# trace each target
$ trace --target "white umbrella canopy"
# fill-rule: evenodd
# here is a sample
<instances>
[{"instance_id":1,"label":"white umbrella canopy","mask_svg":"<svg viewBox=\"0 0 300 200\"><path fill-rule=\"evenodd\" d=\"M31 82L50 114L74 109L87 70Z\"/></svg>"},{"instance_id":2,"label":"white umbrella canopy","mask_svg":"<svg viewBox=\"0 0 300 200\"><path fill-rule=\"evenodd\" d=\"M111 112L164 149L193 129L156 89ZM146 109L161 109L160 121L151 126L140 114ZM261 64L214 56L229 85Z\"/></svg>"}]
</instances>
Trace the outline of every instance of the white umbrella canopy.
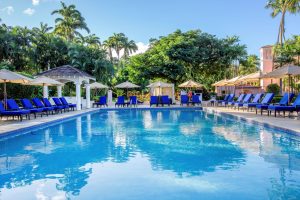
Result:
<instances>
[{"instance_id":1,"label":"white umbrella canopy","mask_svg":"<svg viewBox=\"0 0 300 200\"><path fill-rule=\"evenodd\" d=\"M9 70L3 69L1 69L0 72L0 83L4 83L8 82L13 83L27 83L33 80L29 78L20 74L13 72Z\"/></svg>"},{"instance_id":2,"label":"white umbrella canopy","mask_svg":"<svg viewBox=\"0 0 300 200\"><path fill-rule=\"evenodd\" d=\"M98 82L93 82L95 83L90 84L90 88L93 89L108 89L109 87L103 84Z\"/></svg>"},{"instance_id":3,"label":"white umbrella canopy","mask_svg":"<svg viewBox=\"0 0 300 200\"><path fill-rule=\"evenodd\" d=\"M6 102L7 96L6 83L10 82L11 83L26 83L31 81L33 80L29 78L20 74L13 72L9 70L3 69L1 69L0 72L0 83L4 83L4 96L5 108L7 107Z\"/></svg>"},{"instance_id":4,"label":"white umbrella canopy","mask_svg":"<svg viewBox=\"0 0 300 200\"><path fill-rule=\"evenodd\" d=\"M134 84L128 81L124 82L115 86L115 88L127 89L134 88L139 88L140 86Z\"/></svg>"},{"instance_id":5,"label":"white umbrella canopy","mask_svg":"<svg viewBox=\"0 0 300 200\"><path fill-rule=\"evenodd\" d=\"M64 85L64 84L60 82L45 76L41 76L27 83L23 83L26 85L44 86L60 86Z\"/></svg>"},{"instance_id":6,"label":"white umbrella canopy","mask_svg":"<svg viewBox=\"0 0 300 200\"><path fill-rule=\"evenodd\" d=\"M183 83L178 86L181 88L202 88L203 86L203 85L192 80L188 80L188 81Z\"/></svg>"}]
</instances>

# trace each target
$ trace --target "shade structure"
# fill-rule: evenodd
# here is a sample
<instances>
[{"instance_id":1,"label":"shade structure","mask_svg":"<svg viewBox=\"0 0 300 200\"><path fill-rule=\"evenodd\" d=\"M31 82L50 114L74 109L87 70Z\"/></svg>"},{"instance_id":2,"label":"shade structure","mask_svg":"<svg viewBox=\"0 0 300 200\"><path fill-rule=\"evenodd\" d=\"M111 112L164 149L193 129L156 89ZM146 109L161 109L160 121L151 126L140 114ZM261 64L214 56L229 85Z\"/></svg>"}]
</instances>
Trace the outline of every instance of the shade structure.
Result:
<instances>
[{"instance_id":1,"label":"shade structure","mask_svg":"<svg viewBox=\"0 0 300 200\"><path fill-rule=\"evenodd\" d=\"M290 93L290 89L292 78L292 76L300 75L300 67L298 66L290 65L286 65L288 66L284 66L264 75L264 78L283 78L288 77L288 93Z\"/></svg>"},{"instance_id":2,"label":"shade structure","mask_svg":"<svg viewBox=\"0 0 300 200\"><path fill-rule=\"evenodd\" d=\"M227 79L222 79L224 80L221 80L212 84L212 86L218 87L225 86L227 82Z\"/></svg>"},{"instance_id":3,"label":"shade structure","mask_svg":"<svg viewBox=\"0 0 300 200\"><path fill-rule=\"evenodd\" d=\"M275 70L263 76L265 78L284 78L284 77L300 75L300 67L298 66L291 65L287 65L287 66L282 67Z\"/></svg>"},{"instance_id":4,"label":"shade structure","mask_svg":"<svg viewBox=\"0 0 300 200\"><path fill-rule=\"evenodd\" d=\"M226 81L225 86L234 86L238 84L239 82L240 84L240 78L241 80L242 76L239 76L235 77L231 79Z\"/></svg>"},{"instance_id":5,"label":"shade structure","mask_svg":"<svg viewBox=\"0 0 300 200\"><path fill-rule=\"evenodd\" d=\"M134 84L128 81L124 82L115 86L115 88L127 89L134 88L139 88L140 86Z\"/></svg>"},{"instance_id":6,"label":"shade structure","mask_svg":"<svg viewBox=\"0 0 300 200\"><path fill-rule=\"evenodd\" d=\"M115 86L115 88L126 89L126 95L128 98L128 89L137 88L141 87L128 81L125 82L124 82Z\"/></svg>"},{"instance_id":7,"label":"shade structure","mask_svg":"<svg viewBox=\"0 0 300 200\"><path fill-rule=\"evenodd\" d=\"M203 85L192 80L190 80L188 81L183 83L178 86L181 88L202 88L203 86Z\"/></svg>"},{"instance_id":8,"label":"shade structure","mask_svg":"<svg viewBox=\"0 0 300 200\"><path fill-rule=\"evenodd\" d=\"M7 82L14 83L26 83L31 81L33 80L29 78L17 73L11 71L9 70L3 69L1 70L0 71L0 83L4 83L4 96L5 108L7 107L6 103L7 95L6 84Z\"/></svg>"},{"instance_id":9,"label":"shade structure","mask_svg":"<svg viewBox=\"0 0 300 200\"><path fill-rule=\"evenodd\" d=\"M72 82L75 84L76 88L76 104L77 110L81 110L81 88L82 84L86 85L86 108L90 108L90 89L89 84L90 80L97 80L93 76L77 68L70 65L65 65L58 67L39 73L38 76L45 76L51 78L55 80L63 83ZM47 88L47 85L43 87ZM59 85L58 88L60 87Z\"/></svg>"},{"instance_id":10,"label":"shade structure","mask_svg":"<svg viewBox=\"0 0 300 200\"><path fill-rule=\"evenodd\" d=\"M252 73L244 76L239 79L239 81L244 82L256 82L258 81L264 77L264 75L261 71L257 71L259 72Z\"/></svg>"},{"instance_id":11,"label":"shade structure","mask_svg":"<svg viewBox=\"0 0 300 200\"><path fill-rule=\"evenodd\" d=\"M93 89L108 89L109 87L103 84L98 82L93 82L95 83L90 84L90 88Z\"/></svg>"},{"instance_id":12,"label":"shade structure","mask_svg":"<svg viewBox=\"0 0 300 200\"><path fill-rule=\"evenodd\" d=\"M38 77L35 79L27 83L24 84L28 85L44 86L60 86L64 85L64 84L60 82L45 76L42 76Z\"/></svg>"},{"instance_id":13,"label":"shade structure","mask_svg":"<svg viewBox=\"0 0 300 200\"><path fill-rule=\"evenodd\" d=\"M157 81L157 82L152 83L146 87L151 88L150 93L154 93L154 92L157 87L158 91L158 95L162 95L163 93L164 92L171 96L174 103L175 101L175 91L174 84L166 83L161 81ZM166 91L163 91L164 90Z\"/></svg>"},{"instance_id":14,"label":"shade structure","mask_svg":"<svg viewBox=\"0 0 300 200\"><path fill-rule=\"evenodd\" d=\"M157 81L159 82L155 82L147 86L149 88L169 88L173 87L173 84L165 83L166 82Z\"/></svg>"}]
</instances>

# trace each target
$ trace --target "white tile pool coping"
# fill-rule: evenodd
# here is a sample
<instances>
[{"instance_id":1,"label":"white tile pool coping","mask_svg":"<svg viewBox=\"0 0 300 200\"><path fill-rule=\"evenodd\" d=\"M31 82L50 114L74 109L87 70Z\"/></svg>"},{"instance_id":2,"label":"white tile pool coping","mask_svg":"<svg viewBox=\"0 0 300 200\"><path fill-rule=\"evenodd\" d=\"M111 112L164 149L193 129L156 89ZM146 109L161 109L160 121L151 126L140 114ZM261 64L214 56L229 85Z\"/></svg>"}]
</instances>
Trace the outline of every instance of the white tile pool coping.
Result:
<instances>
[{"instance_id":1,"label":"white tile pool coping","mask_svg":"<svg viewBox=\"0 0 300 200\"><path fill-rule=\"evenodd\" d=\"M298 120L287 118L276 118L272 116L269 117L265 115L263 116L252 113L239 111L217 107L204 107L203 110L209 113L216 113L222 115L229 115L235 117L239 120L247 121L247 122L259 124L264 126L295 134L300 135L300 120ZM79 111L72 111L60 114L50 115L47 117L38 117L37 119L18 121L0 121L0 136L5 136L15 132L24 131L28 131L32 128L42 127L53 123L58 123L64 120L89 113L96 112L100 110L99 108L93 108ZM199 107L181 107L178 105L169 107L165 107L162 109L169 109L188 108L192 109L195 108L199 109ZM142 105L136 109L150 109L150 105ZM101 108L101 110L115 110L115 107L109 107L107 108ZM151 109L161 109L161 107L152 107ZM130 108L116 108L119 109L132 109Z\"/></svg>"}]
</instances>

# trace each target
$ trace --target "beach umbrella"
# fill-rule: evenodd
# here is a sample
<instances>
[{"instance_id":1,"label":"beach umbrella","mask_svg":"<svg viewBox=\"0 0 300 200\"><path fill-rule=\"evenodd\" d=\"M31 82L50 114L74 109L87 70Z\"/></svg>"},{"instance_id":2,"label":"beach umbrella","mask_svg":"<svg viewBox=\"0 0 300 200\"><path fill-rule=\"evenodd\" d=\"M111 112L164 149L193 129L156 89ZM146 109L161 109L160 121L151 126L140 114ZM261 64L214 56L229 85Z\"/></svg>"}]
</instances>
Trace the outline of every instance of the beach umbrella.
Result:
<instances>
[{"instance_id":1,"label":"beach umbrella","mask_svg":"<svg viewBox=\"0 0 300 200\"><path fill-rule=\"evenodd\" d=\"M64 85L64 84L60 82L45 76L42 76L38 77L29 82L23 84L28 85L43 86L60 86Z\"/></svg>"},{"instance_id":2,"label":"beach umbrella","mask_svg":"<svg viewBox=\"0 0 300 200\"><path fill-rule=\"evenodd\" d=\"M127 93L127 97L128 95L128 89L137 88L141 87L128 81L127 81L125 82L124 82L115 86L115 88L126 89Z\"/></svg>"},{"instance_id":3,"label":"beach umbrella","mask_svg":"<svg viewBox=\"0 0 300 200\"><path fill-rule=\"evenodd\" d=\"M95 83L90 84L90 88L93 89L108 89L109 87L103 84L98 82L93 82Z\"/></svg>"},{"instance_id":4,"label":"beach umbrella","mask_svg":"<svg viewBox=\"0 0 300 200\"><path fill-rule=\"evenodd\" d=\"M190 80L188 81L183 83L178 86L181 88L202 88L203 86L203 85L192 80Z\"/></svg>"},{"instance_id":5,"label":"beach umbrella","mask_svg":"<svg viewBox=\"0 0 300 200\"><path fill-rule=\"evenodd\" d=\"M300 75L300 67L298 66L291 65L287 65L277 69L263 76L265 78L283 78L288 77L288 93L290 93L290 89L292 78L293 76Z\"/></svg>"},{"instance_id":6,"label":"beach umbrella","mask_svg":"<svg viewBox=\"0 0 300 200\"><path fill-rule=\"evenodd\" d=\"M11 83L26 83L31 81L33 80L29 78L20 74L4 69L1 69L0 72L0 83L4 83L4 95L5 109L6 107L6 102L7 96L6 83L10 82Z\"/></svg>"},{"instance_id":7,"label":"beach umbrella","mask_svg":"<svg viewBox=\"0 0 300 200\"><path fill-rule=\"evenodd\" d=\"M96 96L98 92L98 89L108 89L109 87L103 84L98 82L93 82L95 83L90 84L90 88L94 90L94 95Z\"/></svg>"}]
</instances>

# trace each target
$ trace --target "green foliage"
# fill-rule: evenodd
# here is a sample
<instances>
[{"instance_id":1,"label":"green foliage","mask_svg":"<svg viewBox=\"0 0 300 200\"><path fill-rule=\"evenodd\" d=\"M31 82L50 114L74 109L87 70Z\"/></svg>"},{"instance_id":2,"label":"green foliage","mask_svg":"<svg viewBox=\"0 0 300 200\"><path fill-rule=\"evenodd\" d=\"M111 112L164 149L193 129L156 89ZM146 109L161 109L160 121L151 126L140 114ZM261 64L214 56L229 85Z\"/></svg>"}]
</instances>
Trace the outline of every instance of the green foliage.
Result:
<instances>
[{"instance_id":1,"label":"green foliage","mask_svg":"<svg viewBox=\"0 0 300 200\"><path fill-rule=\"evenodd\" d=\"M240 63L239 71L239 75L245 75L257 72L259 70L258 65L259 67L259 59L257 55L249 55L245 60L241 60Z\"/></svg>"},{"instance_id":2,"label":"green foliage","mask_svg":"<svg viewBox=\"0 0 300 200\"><path fill-rule=\"evenodd\" d=\"M284 45L276 45L274 48L274 52L276 56L274 60L276 67L280 67L284 65L293 63L297 65L300 65L300 36L298 35L286 41Z\"/></svg>"},{"instance_id":3,"label":"green foliage","mask_svg":"<svg viewBox=\"0 0 300 200\"><path fill-rule=\"evenodd\" d=\"M143 54L137 55L130 58L126 65L126 69L127 73L124 79L129 79L141 85L149 84L147 80L151 80L159 78L178 84L188 79L192 79L204 83L206 87L210 87L210 84L222 78L226 75L226 71L234 60L244 59L246 55L245 46L238 43L239 41L237 37L221 39L207 33L204 33L198 30L194 30L186 32L182 32L178 30L173 33L158 39L152 39L151 41L149 50Z\"/></svg>"},{"instance_id":4,"label":"green foliage","mask_svg":"<svg viewBox=\"0 0 300 200\"><path fill-rule=\"evenodd\" d=\"M267 87L267 92L270 93L274 93L274 95L279 95L280 91L280 86L277 84L269 84Z\"/></svg>"}]
</instances>

